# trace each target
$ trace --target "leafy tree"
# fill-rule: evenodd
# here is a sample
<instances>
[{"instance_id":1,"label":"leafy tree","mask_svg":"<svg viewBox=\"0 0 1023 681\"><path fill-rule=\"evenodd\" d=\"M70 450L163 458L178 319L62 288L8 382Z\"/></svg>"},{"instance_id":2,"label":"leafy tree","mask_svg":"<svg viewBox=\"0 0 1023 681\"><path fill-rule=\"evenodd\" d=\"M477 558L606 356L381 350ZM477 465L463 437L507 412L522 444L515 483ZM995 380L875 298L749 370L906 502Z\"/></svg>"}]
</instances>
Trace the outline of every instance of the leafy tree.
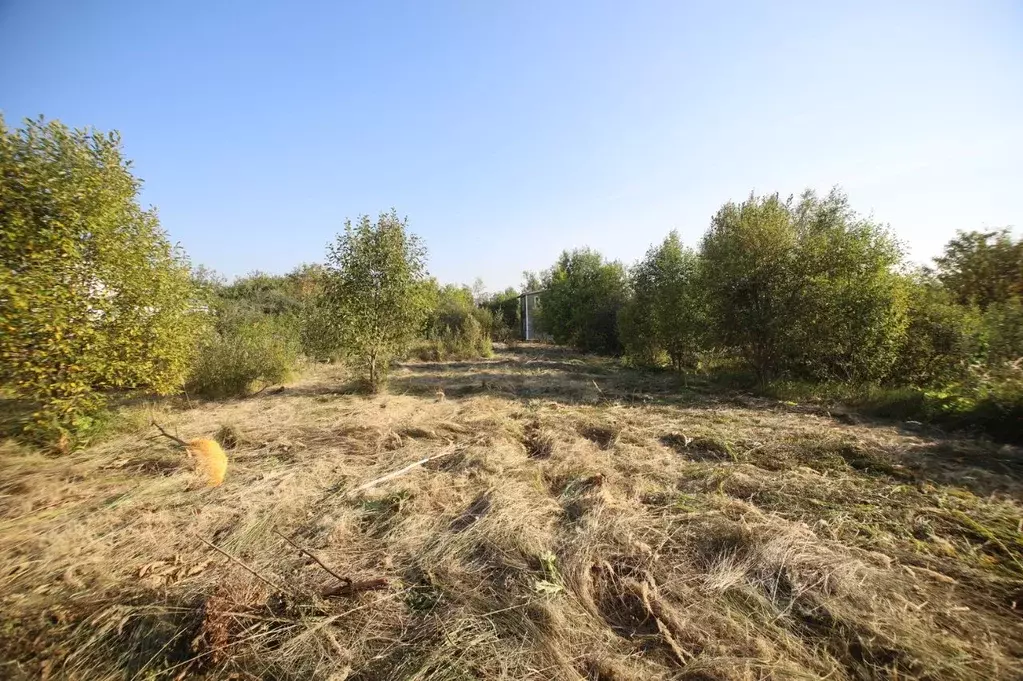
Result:
<instances>
[{"instance_id":1,"label":"leafy tree","mask_svg":"<svg viewBox=\"0 0 1023 681\"><path fill-rule=\"evenodd\" d=\"M628 297L628 284L625 269L619 262L606 262L599 253L590 248L563 252L556 264L543 273L541 279L541 313L544 326L556 342L572 345L584 351L619 353L622 347L618 332L618 315Z\"/></svg>"},{"instance_id":2,"label":"leafy tree","mask_svg":"<svg viewBox=\"0 0 1023 681\"><path fill-rule=\"evenodd\" d=\"M490 311L493 321L492 335L495 340L508 341L519 337L521 320L521 309L518 291L509 286L505 291L492 294L485 301L483 305Z\"/></svg>"},{"instance_id":3,"label":"leafy tree","mask_svg":"<svg viewBox=\"0 0 1023 681\"><path fill-rule=\"evenodd\" d=\"M363 367L369 386L375 389L383 384L391 359L404 353L421 330L428 316L431 302L427 287L426 250L419 237L407 231L407 223L393 211L381 214L374 224L367 215L361 216L356 223L346 221L345 230L328 249L328 262L322 299L323 321L343 353Z\"/></svg>"},{"instance_id":4,"label":"leafy tree","mask_svg":"<svg viewBox=\"0 0 1023 681\"><path fill-rule=\"evenodd\" d=\"M633 296L622 315L622 335L628 353L641 363L657 364L661 354L666 354L674 370L681 372L686 364L690 363L703 342L707 323L704 306L704 297L699 274L699 258L693 251L683 246L677 232L673 231L661 244L648 250L645 258L632 271Z\"/></svg>"},{"instance_id":5,"label":"leafy tree","mask_svg":"<svg viewBox=\"0 0 1023 681\"><path fill-rule=\"evenodd\" d=\"M985 309L992 304L1006 301L1014 297L1023 298L1023 239L1014 240L1010 230L1005 229L997 231L983 232L976 231L961 232L946 245L943 255L935 259L938 278L962 304L975 304Z\"/></svg>"},{"instance_id":6,"label":"leafy tree","mask_svg":"<svg viewBox=\"0 0 1023 681\"><path fill-rule=\"evenodd\" d=\"M894 271L901 260L900 248L883 227L858 217L849 207L846 197L836 190L823 199L808 191L799 201L781 201L777 195L750 198L741 204L727 203L715 216L702 244L708 296L720 343L739 349L762 380L784 372L816 379L875 380L882 378L895 360L905 325L905 302Z\"/></svg>"},{"instance_id":7,"label":"leafy tree","mask_svg":"<svg viewBox=\"0 0 1023 681\"><path fill-rule=\"evenodd\" d=\"M708 274L705 284L718 342L725 347L736 348L763 380L774 374L783 363L786 349L786 339L793 321L789 304L795 286L795 248L798 238L789 207L776 194L764 197L751 196L741 204L729 202L718 211L702 241L701 254Z\"/></svg>"},{"instance_id":8,"label":"leafy tree","mask_svg":"<svg viewBox=\"0 0 1023 681\"><path fill-rule=\"evenodd\" d=\"M814 379L865 381L879 381L887 375L896 358L905 329L905 290L896 271L902 260L901 248L885 227L857 215L842 192L834 190L822 198L808 191L791 207L793 224L797 234L794 257L791 261L793 273L786 312L790 320L786 367L793 372Z\"/></svg>"},{"instance_id":9,"label":"leafy tree","mask_svg":"<svg viewBox=\"0 0 1023 681\"><path fill-rule=\"evenodd\" d=\"M197 308L189 265L184 255L167 240L154 211L141 209L138 200L141 182L130 173L130 162L123 158L119 135L70 129L56 121L28 120L22 129L11 130L0 120L0 378L20 396L39 405L28 427L39 435L64 440L88 430L93 412L102 405L104 390L146 388L165 393L178 389L186 373L204 316Z\"/></svg>"},{"instance_id":10,"label":"leafy tree","mask_svg":"<svg viewBox=\"0 0 1023 681\"><path fill-rule=\"evenodd\" d=\"M1012 297L1006 300L992 303L983 314L983 322L987 345L987 362L992 365L1004 362L1016 362L1023 357L1023 298Z\"/></svg>"},{"instance_id":11,"label":"leafy tree","mask_svg":"<svg viewBox=\"0 0 1023 681\"><path fill-rule=\"evenodd\" d=\"M907 327L897 362L898 371L894 382L923 386L941 386L957 382L965 376L972 362L977 359L982 339L982 321L975 308L957 304L953 296L937 281L925 275L908 276L903 283L908 292Z\"/></svg>"}]
</instances>

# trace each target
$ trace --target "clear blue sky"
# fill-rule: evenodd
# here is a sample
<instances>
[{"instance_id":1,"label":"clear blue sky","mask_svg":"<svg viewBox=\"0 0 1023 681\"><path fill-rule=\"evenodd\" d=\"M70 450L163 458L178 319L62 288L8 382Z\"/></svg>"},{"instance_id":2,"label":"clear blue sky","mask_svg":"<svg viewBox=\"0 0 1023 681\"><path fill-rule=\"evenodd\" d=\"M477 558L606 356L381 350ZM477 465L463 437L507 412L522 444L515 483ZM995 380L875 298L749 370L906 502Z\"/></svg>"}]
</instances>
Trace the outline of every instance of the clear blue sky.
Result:
<instances>
[{"instance_id":1,"label":"clear blue sky","mask_svg":"<svg viewBox=\"0 0 1023 681\"><path fill-rule=\"evenodd\" d=\"M750 193L844 186L856 208L890 224L918 261L933 256L956 230L1023 224L1023 3L1017 2L545 2L151 2L0 0L0 106L10 124L37 113L77 126L118 129L166 229L197 261L232 276L256 269L284 272L300 262L322 261L325 246L348 216L396 208L428 242L431 271L443 281L468 283L480 275L491 290L519 283L521 270L545 268L566 247L588 245L630 263L674 227L694 246L720 204Z\"/></svg>"}]
</instances>

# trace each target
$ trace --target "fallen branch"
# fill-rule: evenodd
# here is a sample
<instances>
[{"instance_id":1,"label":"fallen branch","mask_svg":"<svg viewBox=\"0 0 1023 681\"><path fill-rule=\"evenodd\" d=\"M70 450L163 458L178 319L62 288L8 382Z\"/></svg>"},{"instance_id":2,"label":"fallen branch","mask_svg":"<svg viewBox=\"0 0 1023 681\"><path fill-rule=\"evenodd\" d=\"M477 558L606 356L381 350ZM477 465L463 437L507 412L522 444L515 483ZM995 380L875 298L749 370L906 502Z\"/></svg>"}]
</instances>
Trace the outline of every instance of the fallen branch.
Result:
<instances>
[{"instance_id":1,"label":"fallen branch","mask_svg":"<svg viewBox=\"0 0 1023 681\"><path fill-rule=\"evenodd\" d=\"M154 420L150 423L154 426L160 431L160 434L172 440L182 446L187 448L189 446L187 442L175 436L170 434Z\"/></svg>"},{"instance_id":2,"label":"fallen branch","mask_svg":"<svg viewBox=\"0 0 1023 681\"><path fill-rule=\"evenodd\" d=\"M350 578L341 576L332 569L326 565L323 561L310 551L298 545L289 538L277 530L274 530L275 533L296 549L310 558L314 561L329 574L338 580L343 583L352 584L353 580Z\"/></svg>"},{"instance_id":3,"label":"fallen branch","mask_svg":"<svg viewBox=\"0 0 1023 681\"><path fill-rule=\"evenodd\" d=\"M452 447L443 452L429 457L424 458L396 471L387 474L381 477L363 484L353 490L352 493L363 491L384 482L401 476L425 464L453 453L456 449Z\"/></svg>"},{"instance_id":4,"label":"fallen branch","mask_svg":"<svg viewBox=\"0 0 1023 681\"><path fill-rule=\"evenodd\" d=\"M345 584L321 592L321 597L325 598L343 596L352 596L363 591L380 590L387 589L389 585L387 578L378 578L374 579L355 581L350 580Z\"/></svg>"},{"instance_id":5,"label":"fallen branch","mask_svg":"<svg viewBox=\"0 0 1023 681\"><path fill-rule=\"evenodd\" d=\"M202 537L194 535L199 540L223 555L247 571L251 574L276 590L281 591L286 591L286 590L263 576L239 559Z\"/></svg>"}]
</instances>

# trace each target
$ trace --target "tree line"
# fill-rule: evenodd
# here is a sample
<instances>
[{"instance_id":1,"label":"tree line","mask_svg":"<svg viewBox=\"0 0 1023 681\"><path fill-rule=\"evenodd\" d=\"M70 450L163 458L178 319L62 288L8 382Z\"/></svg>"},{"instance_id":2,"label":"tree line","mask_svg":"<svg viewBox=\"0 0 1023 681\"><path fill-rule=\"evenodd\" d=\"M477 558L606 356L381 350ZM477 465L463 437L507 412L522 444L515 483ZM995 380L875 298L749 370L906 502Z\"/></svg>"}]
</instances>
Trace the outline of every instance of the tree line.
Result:
<instances>
[{"instance_id":1,"label":"tree line","mask_svg":"<svg viewBox=\"0 0 1023 681\"><path fill-rule=\"evenodd\" d=\"M13 411L21 434L64 450L83 442L102 425L105 403L117 395L186 393L213 398L232 396L287 379L304 359L347 361L367 389L380 389L394 360L414 353L429 359L490 354L495 319L469 287L441 285L426 272L426 247L394 211L347 222L327 250L324 264L304 265L285 275L255 273L228 283L210 269L192 267L184 251L170 242L155 213L139 205L140 181L133 175L117 134L75 129L39 117L11 130L0 116L0 404L6 418Z\"/></svg>"},{"instance_id":2,"label":"tree line","mask_svg":"<svg viewBox=\"0 0 1023 681\"><path fill-rule=\"evenodd\" d=\"M512 288L486 297L481 286L442 285L428 274L426 245L394 211L349 220L327 248L324 264L303 265L284 275L254 273L228 283L211 270L192 267L185 253L169 241L154 212L139 205L140 184L122 153L119 136L36 119L12 130L0 119L0 400L22 404L17 423L25 435L66 448L84 441L102 425L104 403L120 394L180 392L211 398L241 395L288 378L305 361L345 361L367 390L382 388L395 360L411 356L429 359L489 356L492 340L513 341L519 337L519 292ZM990 430L1023 432L1023 243L1006 231L960 233L930 268L912 268L888 228L855 213L837 189L823 198L809 191L797 199L768 195L722 206L696 249L685 245L674 231L630 268L587 248L564 252L546 272L526 275L525 289L541 291L542 324L553 340L586 351L614 354L639 367L672 369L683 376L749 375L751 387L778 391L782 385L894 390L914 405L905 415L966 418Z\"/></svg>"},{"instance_id":3,"label":"tree line","mask_svg":"<svg viewBox=\"0 0 1023 681\"><path fill-rule=\"evenodd\" d=\"M632 364L648 367L669 366L683 374L728 366L746 371L760 389L786 381L820 385L914 389L917 411L935 417L982 413L984 419L1006 429L1023 426L1023 243L1008 231L962 232L948 244L932 268L910 266L901 246L886 227L853 211L845 194L837 189L822 197L810 191L785 201L775 193L727 203L715 214L697 248L686 247L674 231L630 268L587 248L564 252L540 277L542 322L554 341L584 350L622 355Z\"/></svg>"}]
</instances>

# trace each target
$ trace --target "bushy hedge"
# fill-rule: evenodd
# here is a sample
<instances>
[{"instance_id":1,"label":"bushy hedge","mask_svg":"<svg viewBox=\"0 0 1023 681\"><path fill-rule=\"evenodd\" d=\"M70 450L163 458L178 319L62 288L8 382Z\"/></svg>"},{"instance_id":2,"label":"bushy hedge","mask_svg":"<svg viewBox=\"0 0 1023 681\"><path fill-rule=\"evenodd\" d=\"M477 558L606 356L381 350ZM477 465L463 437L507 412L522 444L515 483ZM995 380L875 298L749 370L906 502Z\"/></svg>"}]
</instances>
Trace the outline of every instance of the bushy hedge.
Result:
<instances>
[{"instance_id":1,"label":"bushy hedge","mask_svg":"<svg viewBox=\"0 0 1023 681\"><path fill-rule=\"evenodd\" d=\"M296 368L299 356L299 343L295 326L283 320L268 316L260 316L212 331L202 342L185 389L193 394L209 398L223 398L247 394L259 384L268 385L285 381Z\"/></svg>"},{"instance_id":2,"label":"bushy hedge","mask_svg":"<svg viewBox=\"0 0 1023 681\"><path fill-rule=\"evenodd\" d=\"M471 292L468 288L448 285L435 290L435 304L431 313L424 339L414 346L413 354L423 360L466 359L488 357L492 354L491 331L493 324L493 314L487 309L476 305Z\"/></svg>"}]
</instances>

